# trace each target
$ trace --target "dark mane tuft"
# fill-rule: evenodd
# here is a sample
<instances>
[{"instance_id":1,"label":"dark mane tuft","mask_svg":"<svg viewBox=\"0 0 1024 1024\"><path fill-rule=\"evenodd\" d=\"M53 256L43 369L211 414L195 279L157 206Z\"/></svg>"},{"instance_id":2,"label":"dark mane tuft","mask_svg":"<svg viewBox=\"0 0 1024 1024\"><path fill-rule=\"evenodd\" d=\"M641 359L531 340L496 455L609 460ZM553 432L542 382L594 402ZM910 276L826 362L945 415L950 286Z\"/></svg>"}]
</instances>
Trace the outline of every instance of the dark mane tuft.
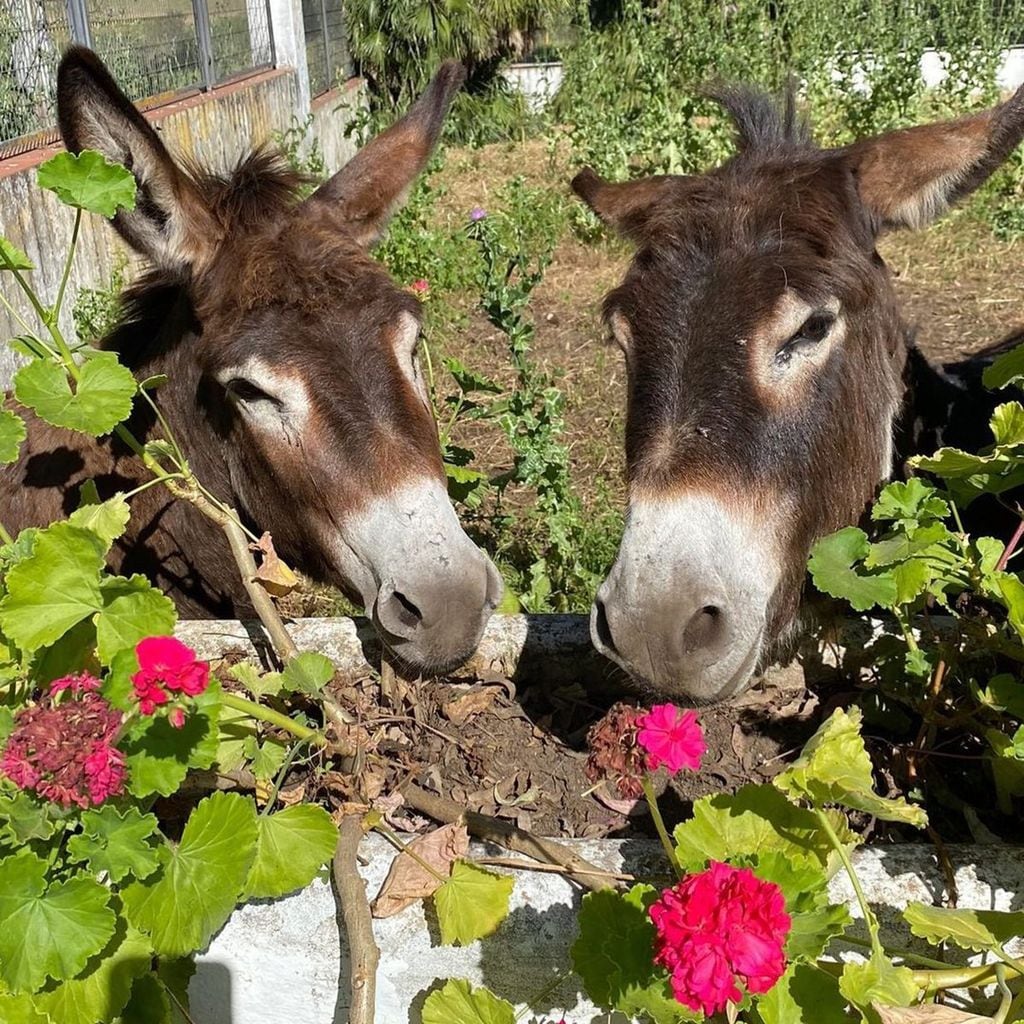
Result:
<instances>
[{"instance_id":1,"label":"dark mane tuft","mask_svg":"<svg viewBox=\"0 0 1024 1024\"><path fill-rule=\"evenodd\" d=\"M707 95L727 111L736 126L739 152L813 147L809 126L805 118L797 113L795 82L791 79L782 95L777 97L755 87L738 84L716 84L707 89Z\"/></svg>"},{"instance_id":2,"label":"dark mane tuft","mask_svg":"<svg viewBox=\"0 0 1024 1024\"><path fill-rule=\"evenodd\" d=\"M233 169L226 174L219 174L192 167L189 172L217 221L224 227L250 229L264 224L275 215L289 209L300 197L302 188L313 180L290 167L281 153L274 148L264 145L255 149L240 159Z\"/></svg>"}]
</instances>

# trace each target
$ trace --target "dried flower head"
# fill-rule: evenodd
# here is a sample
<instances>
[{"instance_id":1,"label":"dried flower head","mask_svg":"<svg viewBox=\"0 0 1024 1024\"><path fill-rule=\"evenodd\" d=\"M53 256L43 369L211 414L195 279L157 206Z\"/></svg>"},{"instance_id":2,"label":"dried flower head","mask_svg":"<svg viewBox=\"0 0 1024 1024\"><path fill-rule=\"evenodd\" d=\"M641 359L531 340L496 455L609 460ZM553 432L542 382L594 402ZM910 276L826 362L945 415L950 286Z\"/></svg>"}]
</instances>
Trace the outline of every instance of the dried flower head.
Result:
<instances>
[{"instance_id":1,"label":"dried flower head","mask_svg":"<svg viewBox=\"0 0 1024 1024\"><path fill-rule=\"evenodd\" d=\"M604 717L592 726L587 735L587 741L590 751L585 770L588 778L594 782L606 779L614 783L620 795L626 799L638 799L642 794L641 776L645 768L644 752L637 744L638 723L642 714L641 709L624 703L617 703L611 707Z\"/></svg>"},{"instance_id":2,"label":"dried flower head","mask_svg":"<svg viewBox=\"0 0 1024 1024\"><path fill-rule=\"evenodd\" d=\"M681 1004L710 1016L743 999L743 988L754 995L769 991L786 970L784 947L791 925L782 892L776 884L758 879L751 870L713 861L705 872L689 875L672 888L666 889L648 911L656 929L655 961L670 972L673 993Z\"/></svg>"},{"instance_id":3,"label":"dried flower head","mask_svg":"<svg viewBox=\"0 0 1024 1024\"><path fill-rule=\"evenodd\" d=\"M51 692L36 705L19 711L0 760L0 771L21 788L67 807L73 804L83 808L97 804L123 791L126 772L123 754L113 745L123 717L86 684L51 686ZM54 695L71 690L73 697L55 704Z\"/></svg>"}]
</instances>

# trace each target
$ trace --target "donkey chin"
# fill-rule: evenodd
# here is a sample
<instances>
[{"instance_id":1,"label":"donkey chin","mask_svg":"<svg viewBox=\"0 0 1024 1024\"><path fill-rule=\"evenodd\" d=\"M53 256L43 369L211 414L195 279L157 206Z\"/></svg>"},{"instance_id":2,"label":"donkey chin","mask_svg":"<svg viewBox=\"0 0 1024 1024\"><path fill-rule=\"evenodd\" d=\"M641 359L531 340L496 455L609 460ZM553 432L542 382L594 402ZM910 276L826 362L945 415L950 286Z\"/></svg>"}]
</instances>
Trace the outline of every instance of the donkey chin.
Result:
<instances>
[{"instance_id":1,"label":"donkey chin","mask_svg":"<svg viewBox=\"0 0 1024 1024\"><path fill-rule=\"evenodd\" d=\"M598 650L626 670L638 685L698 706L732 697L744 689L757 667L766 646L768 611L782 575L780 557L761 526L745 519L735 506L714 496L698 493L663 499L632 500L617 560L598 592L591 614L591 637Z\"/></svg>"},{"instance_id":2,"label":"donkey chin","mask_svg":"<svg viewBox=\"0 0 1024 1024\"><path fill-rule=\"evenodd\" d=\"M344 522L342 542L335 544L336 564L349 589L357 592L384 643L405 667L424 673L441 673L466 661L474 652L491 615L502 599L503 583L495 566L464 532L442 485L432 479L406 485L386 496L372 499Z\"/></svg>"}]
</instances>

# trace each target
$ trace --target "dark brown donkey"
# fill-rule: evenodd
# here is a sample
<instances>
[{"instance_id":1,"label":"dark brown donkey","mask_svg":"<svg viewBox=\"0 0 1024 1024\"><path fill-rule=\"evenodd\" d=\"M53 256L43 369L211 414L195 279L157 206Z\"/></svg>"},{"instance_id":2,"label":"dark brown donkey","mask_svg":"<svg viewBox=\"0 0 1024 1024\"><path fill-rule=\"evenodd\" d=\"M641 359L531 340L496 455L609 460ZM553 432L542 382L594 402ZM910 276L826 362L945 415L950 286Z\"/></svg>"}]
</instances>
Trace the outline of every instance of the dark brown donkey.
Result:
<instances>
[{"instance_id":1,"label":"dark brown donkey","mask_svg":"<svg viewBox=\"0 0 1024 1024\"><path fill-rule=\"evenodd\" d=\"M367 253L433 150L450 100L464 78L458 64L446 64L414 108L304 202L296 194L301 182L276 156L257 150L225 178L176 165L155 133L90 51L75 48L63 59L58 76L59 119L69 150L95 149L132 169L138 184L137 208L117 215L113 226L154 268L129 292L124 320L105 341L140 377L167 373L158 401L198 476L212 492L238 507L254 528L271 531L280 554L312 577L342 586L365 606L389 647L416 668L438 669L465 659L473 650L503 588L495 568L464 534L448 499L435 424L417 361L419 307ZM121 572L143 572L172 595L184 615L231 615L245 608L245 597L222 535L190 507L154 487L133 498L130 531L114 558ZM134 457L114 440L93 441L29 418L29 437L19 464L0 470L0 521L15 529L48 522L76 507L80 483L93 477L104 495L130 488L147 476ZM158 433L145 409L137 408L129 425L140 437Z\"/></svg>"},{"instance_id":2,"label":"dark brown donkey","mask_svg":"<svg viewBox=\"0 0 1024 1024\"><path fill-rule=\"evenodd\" d=\"M738 693L795 622L809 549L815 538L857 520L893 464L893 428L901 406L907 345L890 276L874 245L883 230L922 227L985 180L1024 136L1024 90L1000 107L959 120L897 131L833 150L816 148L789 101L783 111L761 93L737 88L718 95L738 126L738 153L724 165L704 175L659 177L612 185L585 169L572 186L602 219L638 244L626 280L605 299L605 319L625 354L629 380L626 450L630 494L628 520L616 563L597 595L590 626L596 647L661 692L703 703Z\"/></svg>"}]
</instances>

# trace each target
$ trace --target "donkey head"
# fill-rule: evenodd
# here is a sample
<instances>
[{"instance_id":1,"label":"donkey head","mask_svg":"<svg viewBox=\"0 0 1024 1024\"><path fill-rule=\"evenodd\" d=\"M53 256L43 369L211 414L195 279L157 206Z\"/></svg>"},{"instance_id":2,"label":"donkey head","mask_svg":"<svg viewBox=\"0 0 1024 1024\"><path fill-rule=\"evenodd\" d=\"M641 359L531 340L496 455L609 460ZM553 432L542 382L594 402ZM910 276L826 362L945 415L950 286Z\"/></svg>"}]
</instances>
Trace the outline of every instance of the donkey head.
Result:
<instances>
[{"instance_id":1,"label":"donkey head","mask_svg":"<svg viewBox=\"0 0 1024 1024\"><path fill-rule=\"evenodd\" d=\"M625 355L629 382L626 438L630 510L617 559L591 610L591 633L598 648L641 680L676 696L703 703L736 694L795 621L809 547L823 534L859 519L878 484L891 473L893 425L901 404L905 341L891 280L874 244L885 229L922 227L987 178L1024 135L1024 90L998 108L963 119L896 131L833 150L815 148L789 101L784 110L754 91L730 90L718 95L738 128L738 152L729 162L703 175L655 177L623 184L607 184L588 169L578 175L572 186L600 217L638 245L623 283L606 297L604 318Z\"/></svg>"},{"instance_id":2,"label":"donkey head","mask_svg":"<svg viewBox=\"0 0 1024 1024\"><path fill-rule=\"evenodd\" d=\"M159 395L166 414L196 463L259 528L271 531L280 552L313 577L340 585L365 606L390 648L415 667L439 669L469 656L502 592L497 570L464 534L448 499L435 422L417 360L420 308L368 254L437 143L445 113L465 74L459 64L447 63L412 109L303 202L295 194L301 181L271 155L258 150L224 178L181 167L90 51L72 50L61 65L58 86L61 131L70 150L94 149L130 168L139 185L136 208L117 213L114 228L156 268L137 290L137 306L167 295L165 315L149 319L149 337L130 319L109 341L137 371L166 368L170 379Z\"/></svg>"}]
</instances>

